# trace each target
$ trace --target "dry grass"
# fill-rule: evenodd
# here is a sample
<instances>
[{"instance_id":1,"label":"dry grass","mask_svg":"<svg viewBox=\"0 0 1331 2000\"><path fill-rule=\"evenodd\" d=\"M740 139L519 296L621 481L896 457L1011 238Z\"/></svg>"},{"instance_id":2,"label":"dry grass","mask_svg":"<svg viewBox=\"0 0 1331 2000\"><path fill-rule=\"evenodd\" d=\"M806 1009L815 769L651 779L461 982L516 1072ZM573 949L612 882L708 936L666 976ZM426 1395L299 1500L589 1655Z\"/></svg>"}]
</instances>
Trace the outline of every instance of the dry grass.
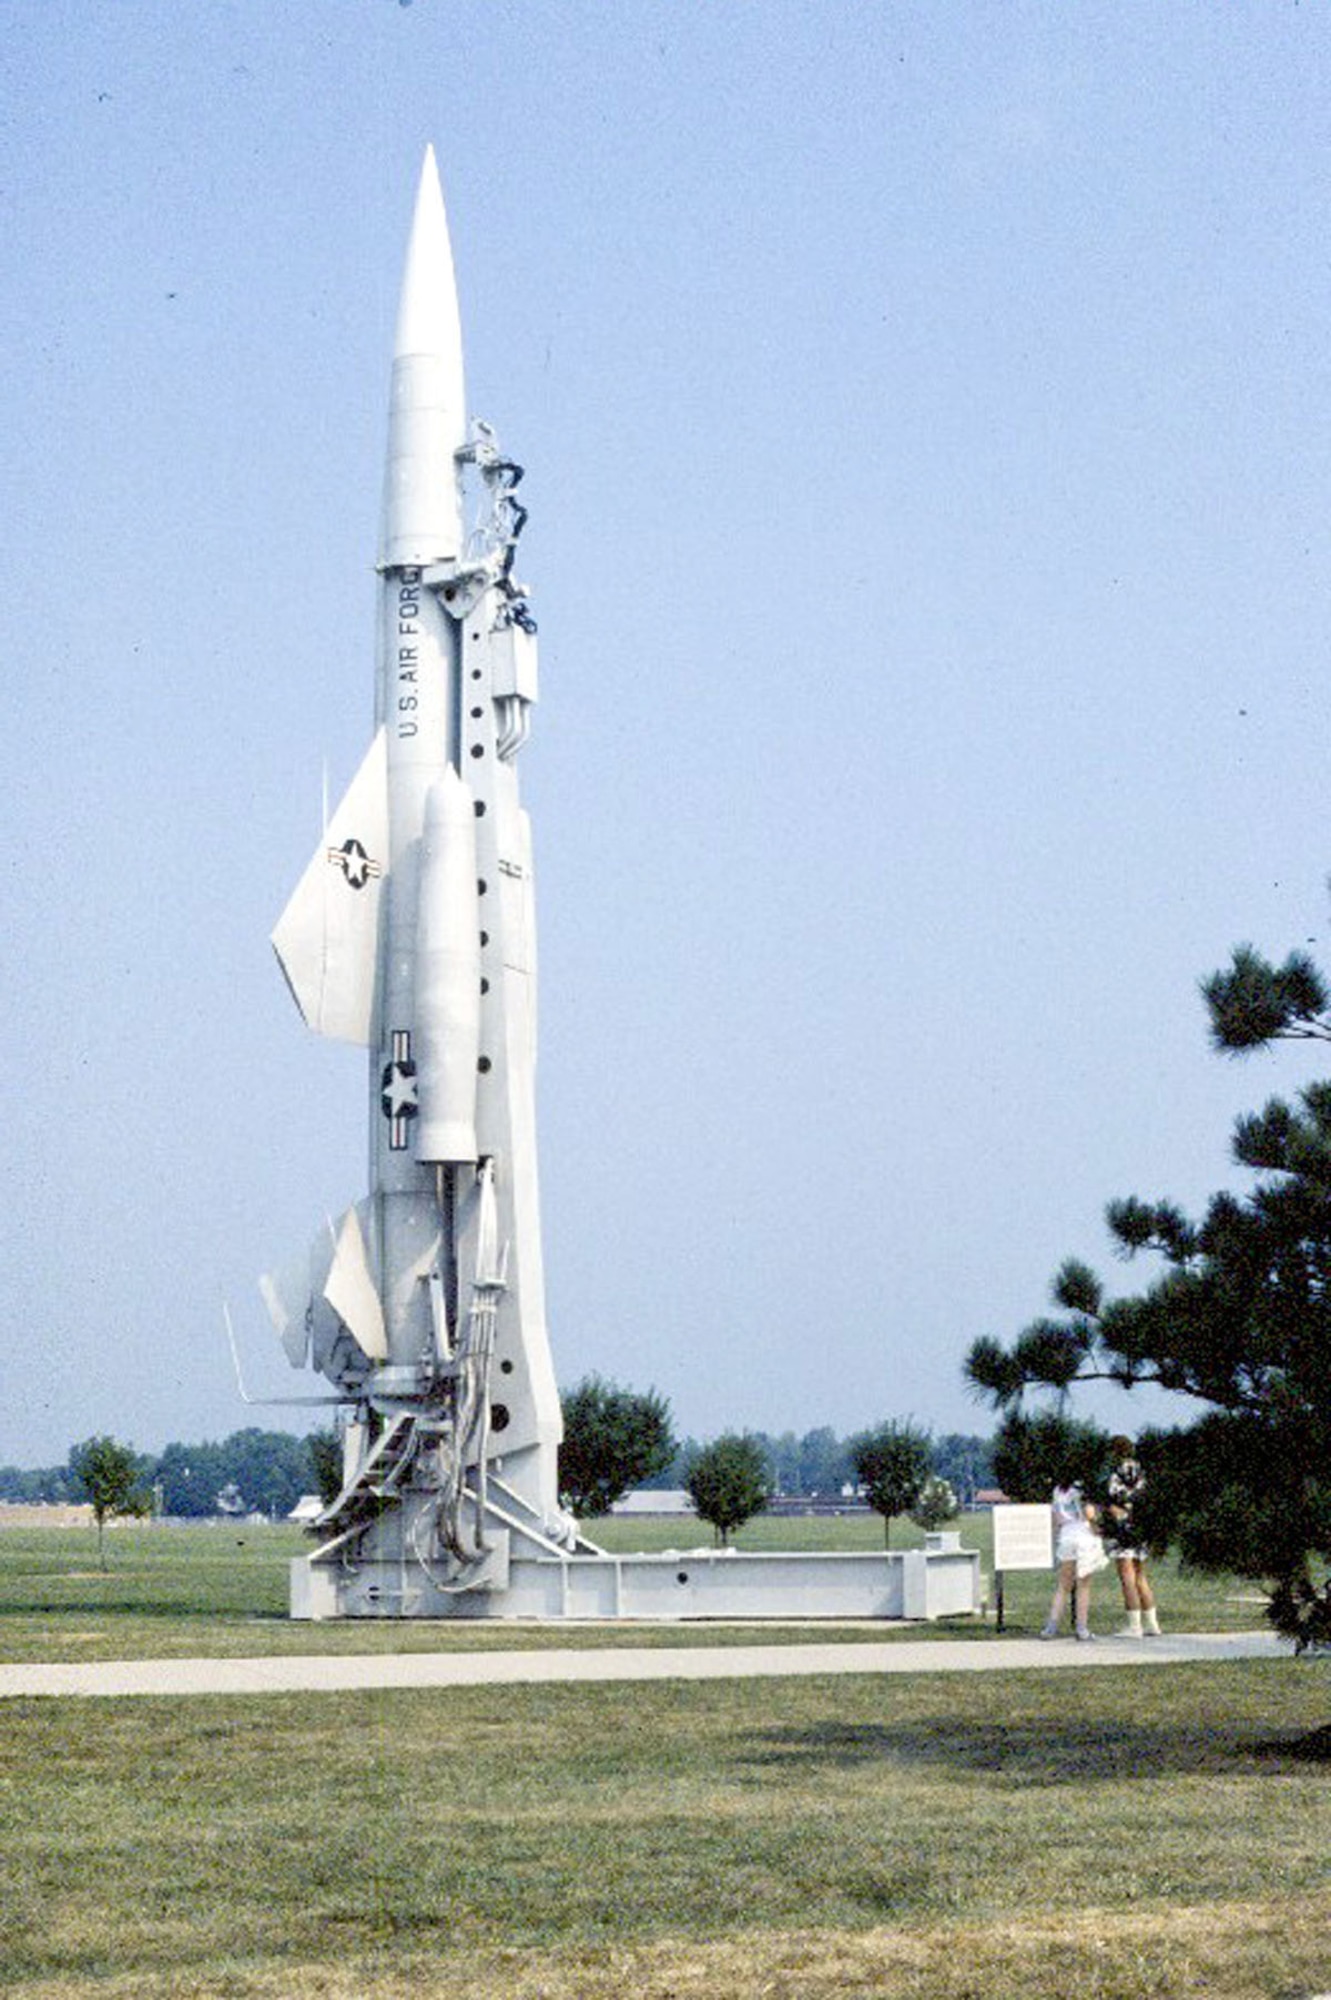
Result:
<instances>
[{"instance_id":1,"label":"dry grass","mask_svg":"<svg viewBox=\"0 0 1331 2000\"><path fill-rule=\"evenodd\" d=\"M604 1944L554 1953L544 1949L464 1952L442 1965L437 1953L405 1956L387 1971L371 1957L266 1971L242 1968L113 1979L98 1986L98 2000L399 2000L408 1992L418 2000L662 2000L1004 2000L1010 1995L1029 2000L1289 2000L1321 1991L1331 1970L1331 1898L1292 1901L1278 1899L1138 1914L1097 1908L1048 1920L910 1930L878 1927L855 1933L802 1929L705 1942L669 1939L645 1945ZM25 2000L83 2000L87 1988L44 1981L24 1988Z\"/></svg>"}]
</instances>

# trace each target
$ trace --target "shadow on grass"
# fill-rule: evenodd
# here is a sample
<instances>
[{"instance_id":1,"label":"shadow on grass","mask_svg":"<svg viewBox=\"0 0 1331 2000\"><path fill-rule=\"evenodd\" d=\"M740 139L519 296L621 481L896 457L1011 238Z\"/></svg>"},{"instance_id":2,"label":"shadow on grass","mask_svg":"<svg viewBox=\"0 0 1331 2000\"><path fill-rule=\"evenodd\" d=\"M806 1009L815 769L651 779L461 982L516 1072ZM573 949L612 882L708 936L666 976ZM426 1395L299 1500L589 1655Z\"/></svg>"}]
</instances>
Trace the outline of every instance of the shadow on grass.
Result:
<instances>
[{"instance_id":1,"label":"shadow on grass","mask_svg":"<svg viewBox=\"0 0 1331 2000\"><path fill-rule=\"evenodd\" d=\"M835 1721L764 1732L745 1760L776 1776L782 1769L803 1774L813 1767L852 1769L869 1763L989 1773L1015 1785L1055 1785L1103 1781L1174 1779L1180 1776L1279 1770L1283 1765L1318 1755L1304 1734L1272 1735L1270 1729L1232 1722L1217 1730L1198 1724L1114 1722L1103 1719L968 1721L942 1715L900 1723L854 1724Z\"/></svg>"},{"instance_id":2,"label":"shadow on grass","mask_svg":"<svg viewBox=\"0 0 1331 2000\"><path fill-rule=\"evenodd\" d=\"M146 1622L173 1621L185 1629L229 1625L254 1625L285 1629L291 1622L286 1612L256 1610L249 1605L210 1607L183 1604L175 1600L109 1592L100 1598L90 1595L75 1602L53 1595L35 1594L23 1604L0 1605L0 1627L6 1620L115 1618L140 1619Z\"/></svg>"}]
</instances>

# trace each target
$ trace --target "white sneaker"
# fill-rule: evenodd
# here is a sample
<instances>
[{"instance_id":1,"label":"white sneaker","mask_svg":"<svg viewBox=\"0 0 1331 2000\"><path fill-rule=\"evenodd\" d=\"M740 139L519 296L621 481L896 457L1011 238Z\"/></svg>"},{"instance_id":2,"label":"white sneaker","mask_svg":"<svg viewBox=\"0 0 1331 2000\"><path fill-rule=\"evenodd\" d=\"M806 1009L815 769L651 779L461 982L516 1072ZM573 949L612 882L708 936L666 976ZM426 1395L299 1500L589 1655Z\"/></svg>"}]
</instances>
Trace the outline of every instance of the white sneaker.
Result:
<instances>
[{"instance_id":1,"label":"white sneaker","mask_svg":"<svg viewBox=\"0 0 1331 2000\"><path fill-rule=\"evenodd\" d=\"M1082 1627L1078 1627L1075 1633L1075 1637L1078 1642L1085 1643L1089 1643L1094 1642L1095 1636L1089 1629Z\"/></svg>"}]
</instances>

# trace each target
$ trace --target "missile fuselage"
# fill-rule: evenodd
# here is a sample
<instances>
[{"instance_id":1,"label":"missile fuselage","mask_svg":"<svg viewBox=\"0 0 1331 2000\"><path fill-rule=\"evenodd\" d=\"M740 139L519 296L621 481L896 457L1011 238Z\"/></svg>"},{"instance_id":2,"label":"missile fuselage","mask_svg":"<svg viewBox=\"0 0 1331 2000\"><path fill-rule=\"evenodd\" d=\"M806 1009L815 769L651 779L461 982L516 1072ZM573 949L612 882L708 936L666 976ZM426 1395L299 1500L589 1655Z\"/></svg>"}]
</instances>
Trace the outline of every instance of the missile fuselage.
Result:
<instances>
[{"instance_id":1,"label":"missile fuselage","mask_svg":"<svg viewBox=\"0 0 1331 2000\"><path fill-rule=\"evenodd\" d=\"M534 621L510 567L524 512L512 498L520 470L500 454L486 425L467 426L458 311L444 207L432 153L427 153L417 198L396 329L378 565L380 605L374 742L273 934L278 957L310 1027L369 1047L369 1195L317 1241L304 1280L269 1280L264 1289L290 1359L318 1366L347 1401L344 1489L321 1522L341 1612L440 1612L500 1576L514 1532L539 1550L570 1544L557 1499L558 1403L545 1328L534 1121L535 981L531 840L515 771L537 690Z\"/></svg>"}]
</instances>

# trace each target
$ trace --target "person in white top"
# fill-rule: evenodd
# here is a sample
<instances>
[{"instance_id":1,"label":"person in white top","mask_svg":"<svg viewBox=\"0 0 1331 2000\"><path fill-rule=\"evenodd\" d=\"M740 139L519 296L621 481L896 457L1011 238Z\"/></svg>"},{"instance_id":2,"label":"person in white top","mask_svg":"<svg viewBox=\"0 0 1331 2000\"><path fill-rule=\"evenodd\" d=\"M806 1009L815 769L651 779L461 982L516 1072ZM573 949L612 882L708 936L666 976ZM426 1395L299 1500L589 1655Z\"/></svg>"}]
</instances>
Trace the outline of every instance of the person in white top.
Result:
<instances>
[{"instance_id":1,"label":"person in white top","mask_svg":"<svg viewBox=\"0 0 1331 2000\"><path fill-rule=\"evenodd\" d=\"M1070 1596L1074 1604L1076 1640L1088 1642L1093 1636L1089 1628L1091 1577L1108 1563L1095 1523L1095 1508L1084 1500L1080 1486L1073 1482L1054 1487L1052 1505L1057 1580L1048 1616L1040 1635L1044 1639L1055 1639Z\"/></svg>"}]
</instances>

